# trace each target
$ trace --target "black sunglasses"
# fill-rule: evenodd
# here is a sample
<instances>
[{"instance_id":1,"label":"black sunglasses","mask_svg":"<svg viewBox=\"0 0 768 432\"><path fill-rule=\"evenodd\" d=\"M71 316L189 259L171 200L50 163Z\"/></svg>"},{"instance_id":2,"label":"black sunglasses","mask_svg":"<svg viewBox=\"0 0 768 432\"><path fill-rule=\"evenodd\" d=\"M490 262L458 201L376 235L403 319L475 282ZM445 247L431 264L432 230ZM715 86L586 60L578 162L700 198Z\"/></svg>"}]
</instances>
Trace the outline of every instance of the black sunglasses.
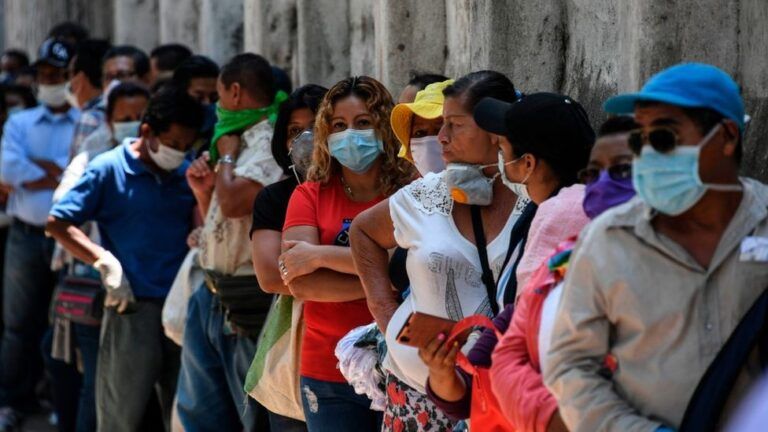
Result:
<instances>
[{"instance_id":1,"label":"black sunglasses","mask_svg":"<svg viewBox=\"0 0 768 432\"><path fill-rule=\"evenodd\" d=\"M618 181L629 179L632 177L632 165L628 163L622 163L620 164L612 165L606 170L611 179ZM579 171L578 176L579 181L584 184L590 184L596 182L599 178L602 170L597 168L586 168Z\"/></svg>"},{"instance_id":2,"label":"black sunglasses","mask_svg":"<svg viewBox=\"0 0 768 432\"><path fill-rule=\"evenodd\" d=\"M679 140L677 134L671 129L664 127L657 127L645 134L639 129L631 131L628 136L628 144L632 152L637 155L641 154L642 148L646 142L652 146L652 148L660 153L668 153L674 150L677 145Z\"/></svg>"}]
</instances>

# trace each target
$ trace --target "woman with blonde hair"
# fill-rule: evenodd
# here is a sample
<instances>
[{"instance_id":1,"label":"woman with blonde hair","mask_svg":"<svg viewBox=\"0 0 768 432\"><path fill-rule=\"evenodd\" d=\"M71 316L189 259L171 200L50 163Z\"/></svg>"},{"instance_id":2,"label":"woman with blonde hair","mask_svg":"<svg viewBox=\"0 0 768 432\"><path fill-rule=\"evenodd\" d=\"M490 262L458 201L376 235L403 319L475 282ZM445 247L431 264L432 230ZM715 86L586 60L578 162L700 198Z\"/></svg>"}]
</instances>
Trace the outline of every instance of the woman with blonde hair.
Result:
<instances>
[{"instance_id":1,"label":"woman with blonde hair","mask_svg":"<svg viewBox=\"0 0 768 432\"><path fill-rule=\"evenodd\" d=\"M370 399L355 393L336 367L335 347L339 339L354 328L374 321L367 306L363 289L354 267L350 250L348 230L357 214L371 207L392 194L411 180L414 175L411 165L397 156L399 145L388 123L394 103L385 87L373 78L363 76L345 79L331 88L321 103L315 122L315 147L306 182L296 188L289 203L283 234L283 252L279 260L279 268L284 282L293 296L304 301L304 331L301 353L301 390L308 431L345 430L375 430L380 427L381 415L370 410Z\"/></svg>"}]
</instances>

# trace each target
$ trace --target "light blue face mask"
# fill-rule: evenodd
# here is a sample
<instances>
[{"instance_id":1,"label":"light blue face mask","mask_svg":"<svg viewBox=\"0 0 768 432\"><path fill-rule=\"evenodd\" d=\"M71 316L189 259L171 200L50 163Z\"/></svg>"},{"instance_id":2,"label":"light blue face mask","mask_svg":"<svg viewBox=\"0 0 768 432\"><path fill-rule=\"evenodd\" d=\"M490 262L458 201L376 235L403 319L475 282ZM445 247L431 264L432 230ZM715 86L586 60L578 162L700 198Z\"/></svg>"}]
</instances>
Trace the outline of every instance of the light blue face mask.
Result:
<instances>
[{"instance_id":1,"label":"light blue face mask","mask_svg":"<svg viewBox=\"0 0 768 432\"><path fill-rule=\"evenodd\" d=\"M383 151L383 143L376 135L374 129L363 130L347 129L343 131L331 134L328 138L328 142L330 154L341 164L356 173L361 174L368 170Z\"/></svg>"},{"instance_id":2,"label":"light blue face mask","mask_svg":"<svg viewBox=\"0 0 768 432\"><path fill-rule=\"evenodd\" d=\"M116 122L112 123L113 129L114 131L113 136L115 141L118 145L122 144L125 139L128 138L139 137L139 129L142 121L128 121L126 122Z\"/></svg>"},{"instance_id":3,"label":"light blue face mask","mask_svg":"<svg viewBox=\"0 0 768 432\"><path fill-rule=\"evenodd\" d=\"M719 123L695 146L677 146L671 153L660 153L648 145L643 146L641 155L633 160L633 185L639 197L652 208L664 214L674 216L680 215L695 205L709 189L723 191L738 191L742 189L740 184L704 184L699 175L699 159L701 150L711 139L720 127Z\"/></svg>"}]
</instances>

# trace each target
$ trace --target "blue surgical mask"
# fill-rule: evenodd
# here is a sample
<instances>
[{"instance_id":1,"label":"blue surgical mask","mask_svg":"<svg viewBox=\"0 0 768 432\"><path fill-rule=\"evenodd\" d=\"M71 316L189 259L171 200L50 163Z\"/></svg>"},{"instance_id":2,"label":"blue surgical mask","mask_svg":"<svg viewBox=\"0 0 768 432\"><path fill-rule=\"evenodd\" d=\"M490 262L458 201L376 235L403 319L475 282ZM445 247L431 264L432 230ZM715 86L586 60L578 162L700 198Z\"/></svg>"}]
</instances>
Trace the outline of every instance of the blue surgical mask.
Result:
<instances>
[{"instance_id":1,"label":"blue surgical mask","mask_svg":"<svg viewBox=\"0 0 768 432\"><path fill-rule=\"evenodd\" d=\"M641 155L633 160L633 185L639 197L652 208L666 215L677 216L687 211L701 199L708 189L726 191L738 191L742 189L741 185L707 184L703 183L699 175L699 159L701 150L711 139L720 127L719 123L695 146L677 146L671 153L660 153L649 145L643 146Z\"/></svg>"},{"instance_id":2,"label":"blue surgical mask","mask_svg":"<svg viewBox=\"0 0 768 432\"><path fill-rule=\"evenodd\" d=\"M123 143L126 138L133 138L139 136L139 129L142 121L127 121L125 122L116 122L112 123L113 129L113 137L115 141L118 145Z\"/></svg>"},{"instance_id":3,"label":"blue surgical mask","mask_svg":"<svg viewBox=\"0 0 768 432\"><path fill-rule=\"evenodd\" d=\"M330 153L338 162L352 171L359 174L367 171L383 151L383 143L376 135L374 129L363 130L347 129L343 131L331 134L328 138L328 144Z\"/></svg>"}]
</instances>

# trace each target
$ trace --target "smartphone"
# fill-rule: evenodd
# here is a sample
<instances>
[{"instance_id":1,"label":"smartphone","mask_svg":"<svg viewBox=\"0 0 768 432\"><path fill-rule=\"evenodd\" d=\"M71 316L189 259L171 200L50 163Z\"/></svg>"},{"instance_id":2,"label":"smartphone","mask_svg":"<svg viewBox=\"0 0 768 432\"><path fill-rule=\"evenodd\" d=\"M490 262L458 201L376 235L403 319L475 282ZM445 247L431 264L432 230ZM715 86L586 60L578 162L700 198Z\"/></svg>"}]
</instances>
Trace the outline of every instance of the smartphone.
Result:
<instances>
[{"instance_id":1,"label":"smartphone","mask_svg":"<svg viewBox=\"0 0 768 432\"><path fill-rule=\"evenodd\" d=\"M447 337L451 332L456 322L448 319L419 312L412 312L399 332L396 338L397 341L402 344L419 348L424 347L437 337L438 334L442 333Z\"/></svg>"}]
</instances>

